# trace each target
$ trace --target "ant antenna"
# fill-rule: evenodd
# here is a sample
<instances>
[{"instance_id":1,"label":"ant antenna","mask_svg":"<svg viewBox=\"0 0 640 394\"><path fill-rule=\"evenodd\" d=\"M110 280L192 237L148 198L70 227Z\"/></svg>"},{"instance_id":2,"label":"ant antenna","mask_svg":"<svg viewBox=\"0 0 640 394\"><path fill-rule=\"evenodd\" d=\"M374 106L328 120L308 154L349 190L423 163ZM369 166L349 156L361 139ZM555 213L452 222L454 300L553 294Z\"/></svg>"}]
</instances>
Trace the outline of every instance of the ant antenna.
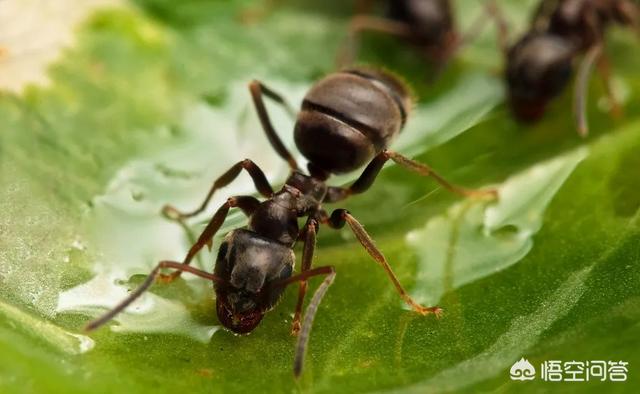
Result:
<instances>
[{"instance_id":1,"label":"ant antenna","mask_svg":"<svg viewBox=\"0 0 640 394\"><path fill-rule=\"evenodd\" d=\"M301 330L298 337L296 348L296 352L294 360L294 375L297 379L301 374L309 338L309 336L318 307L328 288L333 282L336 275L335 271L331 270L331 271L318 288L314 294L307 308Z\"/></svg>"},{"instance_id":2,"label":"ant antenna","mask_svg":"<svg viewBox=\"0 0 640 394\"><path fill-rule=\"evenodd\" d=\"M108 311L100 317L88 323L84 329L87 332L95 330L110 320L122 311L134 301L148 289L160 275L160 270L164 268L172 268L181 271L185 271L206 279L212 280L217 283L225 283L222 279L217 276L179 262L169 261L161 261L150 273L142 284L126 298L112 309Z\"/></svg>"},{"instance_id":3,"label":"ant antenna","mask_svg":"<svg viewBox=\"0 0 640 394\"><path fill-rule=\"evenodd\" d=\"M574 115L576 120L579 136L586 137L588 133L588 125L586 117L586 107L588 84L595 60L602 54L602 45L598 44L589 49L580 65L575 86L574 97Z\"/></svg>"}]
</instances>

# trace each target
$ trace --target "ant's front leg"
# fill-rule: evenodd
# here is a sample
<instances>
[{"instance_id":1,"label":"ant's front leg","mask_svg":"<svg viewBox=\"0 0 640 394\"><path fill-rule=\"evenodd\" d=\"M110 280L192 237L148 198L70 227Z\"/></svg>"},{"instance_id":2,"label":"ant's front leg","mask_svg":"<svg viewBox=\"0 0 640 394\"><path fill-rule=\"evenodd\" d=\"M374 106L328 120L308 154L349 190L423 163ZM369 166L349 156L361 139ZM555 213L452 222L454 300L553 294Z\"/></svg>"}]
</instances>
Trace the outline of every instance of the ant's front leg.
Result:
<instances>
[{"instance_id":1,"label":"ant's front leg","mask_svg":"<svg viewBox=\"0 0 640 394\"><path fill-rule=\"evenodd\" d=\"M190 266L189 265L194 256L206 245L211 245L212 239L223 223L231 207L238 207L248 216L252 214L261 202L251 196L237 196L230 198L220 207L196 242L190 249L187 255L182 263L171 261L161 261L150 273L142 284L126 298L112 309L100 317L88 323L84 330L88 331L92 331L106 323L123 310L145 292L156 280L168 283L180 276L181 272L188 272L206 279L212 280L217 283L223 283L224 281L215 275ZM162 274L161 269L170 268L177 270L170 274Z\"/></svg>"},{"instance_id":2,"label":"ant's front leg","mask_svg":"<svg viewBox=\"0 0 640 394\"><path fill-rule=\"evenodd\" d=\"M310 217L304 229L304 242L301 267L301 274L307 271L311 268L316 242L316 237L318 224L316 220ZM298 335L301 326L300 321L303 304L307 289L307 280L301 280L299 290L297 303L292 324L292 328L291 331L292 335Z\"/></svg>"},{"instance_id":3,"label":"ant's front leg","mask_svg":"<svg viewBox=\"0 0 640 394\"><path fill-rule=\"evenodd\" d=\"M215 275L181 263L172 261L161 261L149 274L143 283L126 298L112 309L108 311L98 318L88 323L85 327L85 331L92 331L103 325L125 309L128 306L140 296L161 276L160 270L167 268L178 270L177 272L181 272L185 271L206 279L211 280L217 283L223 283L223 280Z\"/></svg>"},{"instance_id":4,"label":"ant's front leg","mask_svg":"<svg viewBox=\"0 0 640 394\"><path fill-rule=\"evenodd\" d=\"M184 265L189 265L197 253L206 245L211 248L213 238L224 222L228 213L230 208L237 207L241 209L248 217L256 210L260 203L257 199L251 196L236 196L228 199L216 212L195 243L190 248L183 262ZM158 278L162 281L166 283L170 282L180 276L181 271L177 271L167 275L161 273Z\"/></svg>"},{"instance_id":5,"label":"ant's front leg","mask_svg":"<svg viewBox=\"0 0 640 394\"><path fill-rule=\"evenodd\" d=\"M343 200L352 195L361 193L369 189L386 162L390 159L401 166L422 176L430 176L443 187L451 192L468 197L483 197L488 196L492 198L497 198L497 191L494 189L468 189L457 186L450 183L428 166L405 157L396 152L389 150L382 150L369 164L358 179L352 185L347 188L335 187L329 187L324 202L330 203Z\"/></svg>"},{"instance_id":6,"label":"ant's front leg","mask_svg":"<svg viewBox=\"0 0 640 394\"><path fill-rule=\"evenodd\" d=\"M162 210L163 214L167 217L171 219L180 221L198 214L204 211L216 191L230 184L240 173L244 168L251 177L258 192L265 197L269 198L273 195L273 191L264 173L254 162L249 159L245 159L237 163L215 181L201 205L196 209L190 212L184 213L169 205L165 205Z\"/></svg>"},{"instance_id":7,"label":"ant's front leg","mask_svg":"<svg viewBox=\"0 0 640 394\"><path fill-rule=\"evenodd\" d=\"M428 307L423 306L416 302L407 292L400 283L382 252L378 248L363 227L349 212L344 209L338 209L332 212L331 216L325 219L326 224L333 228L342 228L346 222L358 240L372 258L383 267L404 302L416 312L425 315L432 313L439 317L443 311L438 306Z\"/></svg>"}]
</instances>

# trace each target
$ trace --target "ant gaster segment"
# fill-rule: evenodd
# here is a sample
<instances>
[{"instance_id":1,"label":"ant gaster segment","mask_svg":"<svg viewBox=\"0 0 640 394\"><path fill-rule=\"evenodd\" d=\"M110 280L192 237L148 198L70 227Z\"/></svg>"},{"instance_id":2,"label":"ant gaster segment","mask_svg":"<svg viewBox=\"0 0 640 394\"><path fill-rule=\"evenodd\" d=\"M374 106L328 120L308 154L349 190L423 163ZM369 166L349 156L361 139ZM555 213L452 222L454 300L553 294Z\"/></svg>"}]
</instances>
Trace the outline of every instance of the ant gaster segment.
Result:
<instances>
[{"instance_id":1,"label":"ant gaster segment","mask_svg":"<svg viewBox=\"0 0 640 394\"><path fill-rule=\"evenodd\" d=\"M351 19L347 38L338 56L338 65L342 67L352 64L357 55L361 33L367 31L376 32L395 36L404 40L417 48L419 52L436 65L436 71L440 71L446 63L460 47L478 35L487 19L484 13L474 22L467 32L463 35L458 32L455 24L452 0L387 0L387 17L377 17L369 14L372 1L359 1L358 14ZM493 16L493 8L489 6L494 0L486 0L485 9L489 16ZM499 29L505 29L500 24L502 20L496 19Z\"/></svg>"},{"instance_id":2,"label":"ant gaster segment","mask_svg":"<svg viewBox=\"0 0 640 394\"><path fill-rule=\"evenodd\" d=\"M505 78L507 83L509 103L517 119L527 122L537 121L544 112L546 105L563 91L570 79L576 58L580 55L584 55L578 70L574 94L574 112L579 133L584 137L588 131L586 116L586 91L592 67L596 64L604 81L606 90L612 104L612 113L619 114L620 110L612 92L610 84L610 69L608 59L603 53L605 32L607 27L613 23L628 26L634 26L640 33L640 12L638 6L629 0L543 0L538 9L532 23L530 30L509 48L503 48L506 60Z\"/></svg>"},{"instance_id":3,"label":"ant gaster segment","mask_svg":"<svg viewBox=\"0 0 640 394\"><path fill-rule=\"evenodd\" d=\"M401 82L389 73L371 69L352 69L328 75L313 86L304 98L294 129L296 145L308 160L308 174L303 173L274 130L263 100L265 96L290 109L282 97L258 81L253 81L249 87L261 124L273 148L290 166L291 172L283 187L275 193L258 165L248 159L238 162L214 182L203 203L194 211L183 213L171 206L164 206L163 213L178 222L203 212L214 193L230 183L244 170L249 174L264 201L251 196L230 197L217 211L182 262L162 261L151 272L144 283L112 310L88 324L87 329L92 330L107 322L137 298L156 280L171 282L184 271L212 281L216 292L216 313L222 325L236 333L245 334L254 330L265 314L277 304L287 285L299 283L298 299L291 331L298 336L294 365L295 376L300 376L314 316L323 297L336 275L332 265L311 268L319 224L325 224L332 228L341 228L346 224L373 259L383 267L402 299L415 311L423 315L440 313L440 308L422 306L411 298L395 276L387 260L360 223L345 209L336 209L330 216L322 207L323 203L337 202L369 189L386 161L392 160L407 169L424 176L430 176L448 190L466 196L495 196L495 190L469 190L450 184L429 167L387 149L390 142L401 131L411 107L411 100L407 90ZM191 267L192 258L206 245L211 246L212 240L231 208L240 208L249 219L246 228L235 229L224 237L218 252L213 274ZM347 188L329 186L324 182L332 174L352 171L369 162L359 178ZM301 323L303 304L307 289L307 281L316 276L324 276L324 280L314 293ZM301 271L294 275L295 258L293 248L297 240L303 241ZM306 216L305 225L300 229L297 220ZM173 269L172 273L160 273L164 269Z\"/></svg>"}]
</instances>

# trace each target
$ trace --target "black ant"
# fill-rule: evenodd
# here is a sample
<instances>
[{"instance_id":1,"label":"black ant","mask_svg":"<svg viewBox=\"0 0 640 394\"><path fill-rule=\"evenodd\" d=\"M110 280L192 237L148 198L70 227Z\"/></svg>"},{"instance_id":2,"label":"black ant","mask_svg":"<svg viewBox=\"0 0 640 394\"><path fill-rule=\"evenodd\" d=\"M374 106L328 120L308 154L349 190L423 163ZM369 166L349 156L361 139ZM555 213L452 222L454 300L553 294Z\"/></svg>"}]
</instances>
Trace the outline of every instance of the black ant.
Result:
<instances>
[{"instance_id":1,"label":"black ant","mask_svg":"<svg viewBox=\"0 0 640 394\"><path fill-rule=\"evenodd\" d=\"M306 95L298 114L294 132L296 145L308 160L309 175L303 173L274 130L263 100L264 95L290 110L284 98L258 81L253 81L249 87L261 124L273 148L289 165L291 173L281 190L274 192L260 168L249 158L238 162L214 182L203 203L192 212L183 213L171 206L164 206L163 213L170 218L181 221L203 212L214 193L231 182L244 170L251 176L257 190L266 200L261 202L253 196L237 196L229 198L217 211L182 262L161 261L142 284L117 306L86 326L86 330L94 330L114 317L148 289L154 281L171 282L185 271L212 281L216 292L216 309L219 322L234 333L245 334L254 330L266 313L276 306L287 285L300 283L297 305L292 324L292 333L298 336L294 365L294 376L300 376L312 323L322 298L335 278L335 269L331 265L311 268L319 224L325 224L337 230L347 224L372 258L383 267L402 299L415 311L423 315L442 312L439 307L425 307L415 302L402 287L384 256L359 222L346 209L335 209L330 216L322 207L322 203L334 203L368 190L385 163L390 159L405 168L424 176L430 176L448 190L466 196L496 195L495 190L469 190L450 184L429 167L387 149L390 142L402 129L413 103L407 89L394 75L378 70L358 68L331 74L317 82ZM248 226L228 233L220 246L213 273L204 272L189 265L196 254L207 244L211 248L213 238L223 223L230 209L238 207L249 217ZM347 188L330 186L325 183L331 174L346 173L357 169L369 162L359 178ZM314 294L301 324L301 313L309 279L320 274L326 277ZM303 241L301 273L293 275L295 258L293 248L297 240ZM299 229L298 220L301 216L307 218L303 228ZM165 268L177 270L167 275L160 272Z\"/></svg>"},{"instance_id":2,"label":"black ant","mask_svg":"<svg viewBox=\"0 0 640 394\"><path fill-rule=\"evenodd\" d=\"M578 70L574 94L574 114L579 134L584 136L589 132L586 117L586 92L591 70L596 62L604 81L607 93L612 103L612 112L619 115L620 111L611 89L609 63L607 57L603 54L604 36L607 27L614 23L626 26L633 26L640 31L640 8L630 0L543 0L536 13L530 30L511 47L502 47L506 57L506 77L509 103L515 116L520 120L527 122L537 121L542 115L548 102L560 94L568 83L572 73L574 60L579 55L585 55Z\"/></svg>"},{"instance_id":3,"label":"black ant","mask_svg":"<svg viewBox=\"0 0 640 394\"><path fill-rule=\"evenodd\" d=\"M372 31L396 36L415 46L425 57L436 65L436 71L440 71L457 50L476 36L483 26L486 19L484 13L475 22L466 34L462 35L458 32L455 25L452 0L393 0L387 1L387 17L377 17L368 14L372 2L364 0L358 2L358 14L351 19L347 38L338 56L338 66L351 65L357 56L360 36L364 31ZM493 8L488 6L494 0L487 0L485 10L492 17ZM496 20L500 29L504 28L498 24L502 20Z\"/></svg>"}]
</instances>

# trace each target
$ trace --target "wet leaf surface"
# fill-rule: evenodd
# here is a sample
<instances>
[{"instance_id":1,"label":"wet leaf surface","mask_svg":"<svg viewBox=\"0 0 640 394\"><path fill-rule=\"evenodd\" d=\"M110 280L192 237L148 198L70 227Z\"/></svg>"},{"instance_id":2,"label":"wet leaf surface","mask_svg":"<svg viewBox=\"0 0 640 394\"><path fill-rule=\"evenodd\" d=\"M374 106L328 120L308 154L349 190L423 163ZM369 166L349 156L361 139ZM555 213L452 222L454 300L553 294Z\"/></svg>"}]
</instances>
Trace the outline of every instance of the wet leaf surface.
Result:
<instances>
[{"instance_id":1,"label":"wet leaf surface","mask_svg":"<svg viewBox=\"0 0 640 394\"><path fill-rule=\"evenodd\" d=\"M335 264L338 274L318 313L303 379L295 383L291 373L294 339L288 334L297 290L289 288L281 305L249 336L235 336L218 328L211 284L187 276L168 286L158 285L110 326L88 336L80 331L84 323L125 296L160 259L182 259L191 237L203 228L207 214L191 222L188 232L158 214L166 202L185 209L197 206L214 178L242 158L250 157L263 168L274 185L284 180L287 168L267 145L251 106L246 83L255 77L284 93L296 107L312 81L332 70L334 55L344 34L350 7L337 2L283 4L254 23L242 24L239 18L257 7L243 2L185 2L179 7L168 1L140 0L133 6L118 6L94 12L76 33L76 42L48 69L48 86L27 86L21 93L0 92L0 353L0 392L224 392L271 391L333 392L546 391L558 388L540 381L513 382L507 377L512 364L524 356L536 366L546 360L623 360L631 363L628 383L565 383L564 390L636 392L640 382L633 366L639 363L640 313L640 118L637 43L629 32L614 30L609 37L617 90L623 98L625 115L618 119L608 116L601 83L592 80L589 109L592 134L586 141L578 138L572 126L569 91L553 104L544 120L531 128L518 125L508 116L498 75L501 63L490 28L459 55L436 83L427 84L428 67L415 52L387 38L370 35L364 40L362 60L385 65L406 76L420 98L407 126L393 148L428 164L456 183L474 187L494 185L501 191L500 201L475 201L448 194L433 183L389 165L370 191L343 204L367 227L412 295L426 303L437 303L446 311L442 319L417 316L405 309L384 274L368 257L348 231L321 230L315 265ZM284 141L291 147L293 121L276 105L268 105ZM229 195L252 192L250 179L245 176L213 198L209 214ZM505 6L515 33L529 10L514 0ZM458 1L462 27L468 26L479 10L474 1ZM203 251L195 264L212 270L214 252ZM231 215L224 229L243 225L241 215ZM335 185L353 179L353 175L334 179Z\"/></svg>"}]
</instances>

